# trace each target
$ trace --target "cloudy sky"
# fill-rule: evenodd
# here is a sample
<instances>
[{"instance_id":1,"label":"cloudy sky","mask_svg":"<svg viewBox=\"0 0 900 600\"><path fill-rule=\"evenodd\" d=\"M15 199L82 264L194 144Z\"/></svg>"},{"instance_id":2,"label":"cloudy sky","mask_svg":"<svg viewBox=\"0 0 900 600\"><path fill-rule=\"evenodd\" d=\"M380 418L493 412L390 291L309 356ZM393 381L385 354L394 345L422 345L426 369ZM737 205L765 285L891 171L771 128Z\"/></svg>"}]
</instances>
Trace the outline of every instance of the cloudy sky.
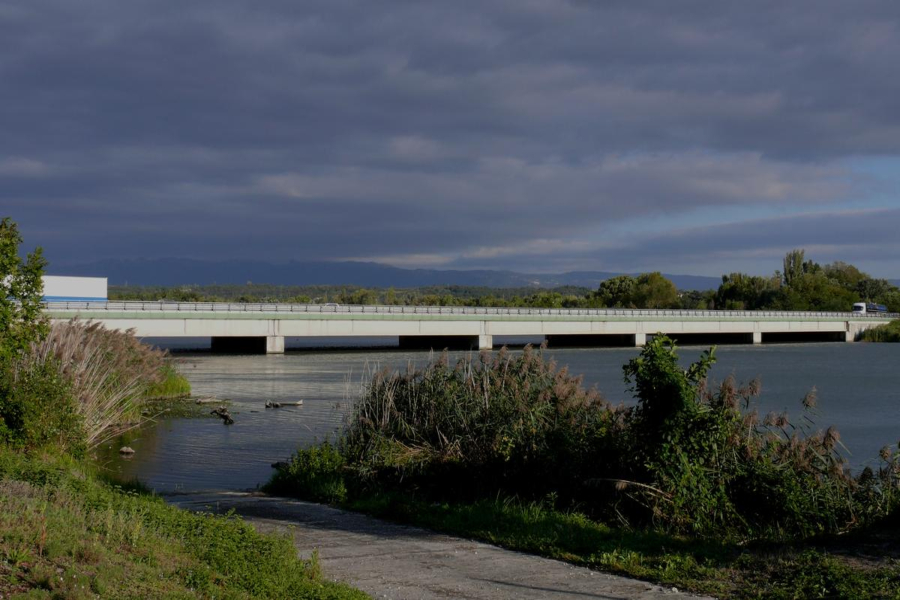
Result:
<instances>
[{"instance_id":1,"label":"cloudy sky","mask_svg":"<svg viewBox=\"0 0 900 600\"><path fill-rule=\"evenodd\" d=\"M900 4L895 0L724 1L504 0L327 1L0 0L0 213L18 221L29 245L42 244L52 262L71 263L110 257L295 260L373 260L406 267L514 269L535 272L656 270L705 275L737 270L770 274L786 250L800 246L820 262L844 259L883 277L900 277Z\"/></svg>"}]
</instances>

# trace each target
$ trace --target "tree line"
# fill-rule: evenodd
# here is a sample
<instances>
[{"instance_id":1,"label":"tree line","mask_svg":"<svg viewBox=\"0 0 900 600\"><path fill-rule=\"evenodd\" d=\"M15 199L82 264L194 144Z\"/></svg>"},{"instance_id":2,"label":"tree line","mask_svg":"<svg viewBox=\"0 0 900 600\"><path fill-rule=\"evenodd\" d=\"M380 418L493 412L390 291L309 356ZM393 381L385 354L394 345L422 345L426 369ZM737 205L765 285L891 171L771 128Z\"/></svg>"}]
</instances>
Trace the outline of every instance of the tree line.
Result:
<instances>
[{"instance_id":1,"label":"tree line","mask_svg":"<svg viewBox=\"0 0 900 600\"><path fill-rule=\"evenodd\" d=\"M737 272L724 275L717 290L678 290L673 282L658 272L613 277L600 283L597 289L569 286L540 290L529 288L493 288L477 286L433 286L403 289L387 288L361 288L349 286L284 286L261 284L158 287L114 286L110 288L110 300L168 300L190 302L242 302L333 303L358 305L457 306L545 308L669 308L735 310L790 310L849 311L855 302L872 302L886 305L891 312L900 312L900 290L885 279L874 278L853 265L839 261L823 265L806 258L804 250L791 250L784 258L782 268L768 277Z\"/></svg>"}]
</instances>

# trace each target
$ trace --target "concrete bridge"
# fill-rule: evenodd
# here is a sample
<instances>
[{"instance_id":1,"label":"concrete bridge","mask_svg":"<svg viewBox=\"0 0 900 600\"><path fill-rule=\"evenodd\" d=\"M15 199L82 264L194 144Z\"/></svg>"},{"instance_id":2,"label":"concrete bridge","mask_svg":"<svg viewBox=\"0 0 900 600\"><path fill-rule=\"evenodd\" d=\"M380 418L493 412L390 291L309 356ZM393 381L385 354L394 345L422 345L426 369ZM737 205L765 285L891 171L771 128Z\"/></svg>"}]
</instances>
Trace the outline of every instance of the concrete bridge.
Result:
<instances>
[{"instance_id":1,"label":"concrete bridge","mask_svg":"<svg viewBox=\"0 0 900 600\"><path fill-rule=\"evenodd\" d=\"M843 312L585 309L553 309L344 305L192 303L160 302L47 302L44 310L54 322L76 318L100 322L110 329L133 329L138 337L211 337L213 350L245 352L284 353L284 337L341 337L396 336L404 348L491 349L494 336L543 336L550 346L644 346L648 337L661 332L683 343L755 343L798 341L854 341L861 331L890 321L899 315L878 315Z\"/></svg>"}]
</instances>

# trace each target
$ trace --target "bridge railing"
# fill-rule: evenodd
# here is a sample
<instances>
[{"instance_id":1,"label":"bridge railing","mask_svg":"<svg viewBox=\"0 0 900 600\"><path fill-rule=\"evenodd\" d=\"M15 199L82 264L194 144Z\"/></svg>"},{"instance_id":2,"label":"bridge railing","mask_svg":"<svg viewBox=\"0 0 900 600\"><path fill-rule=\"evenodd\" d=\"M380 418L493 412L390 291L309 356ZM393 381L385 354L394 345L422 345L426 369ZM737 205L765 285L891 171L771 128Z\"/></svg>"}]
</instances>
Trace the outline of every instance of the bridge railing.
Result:
<instances>
[{"instance_id":1,"label":"bridge railing","mask_svg":"<svg viewBox=\"0 0 900 600\"><path fill-rule=\"evenodd\" d=\"M897 313L817 312L813 311L725 310L641 309L604 308L600 309L559 309L553 308L479 307L406 306L318 304L176 302L160 301L85 302L67 301L43 303L46 311L53 312L177 312L266 313L376 314L404 315L471 315L568 317L572 316L649 318L656 317L711 318L840 318L856 319L877 318L883 319L900 317Z\"/></svg>"}]
</instances>

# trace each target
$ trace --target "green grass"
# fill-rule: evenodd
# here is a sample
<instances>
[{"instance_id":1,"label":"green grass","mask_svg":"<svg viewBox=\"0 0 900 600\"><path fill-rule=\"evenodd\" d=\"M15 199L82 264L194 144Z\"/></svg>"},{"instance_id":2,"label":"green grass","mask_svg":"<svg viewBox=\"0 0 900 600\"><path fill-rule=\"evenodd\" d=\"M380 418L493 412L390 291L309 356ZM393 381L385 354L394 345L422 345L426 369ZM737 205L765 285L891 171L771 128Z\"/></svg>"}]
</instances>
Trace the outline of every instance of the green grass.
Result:
<instances>
[{"instance_id":1,"label":"green grass","mask_svg":"<svg viewBox=\"0 0 900 600\"><path fill-rule=\"evenodd\" d=\"M343 585L322 580L316 562L299 560L289 538L262 535L236 517L195 514L174 508L136 486L119 486L104 481L83 463L55 457L27 457L0 448L0 597L57 598L331 598L335 599L366 598L364 594Z\"/></svg>"},{"instance_id":2,"label":"green grass","mask_svg":"<svg viewBox=\"0 0 900 600\"><path fill-rule=\"evenodd\" d=\"M161 370L163 376L162 380L149 386L145 393L145 397L149 399L168 399L185 397L191 395L191 386L187 379L182 375L170 364L165 364Z\"/></svg>"},{"instance_id":3,"label":"green grass","mask_svg":"<svg viewBox=\"0 0 900 600\"><path fill-rule=\"evenodd\" d=\"M867 565L848 559L848 555L858 554L865 541L859 537L835 547L834 539L805 544L769 544L745 546L692 539L653 532L615 528L591 520L577 512L562 512L549 507L553 503L523 503L513 500L484 500L472 503L435 503L416 500L405 494L374 494L343 504L347 508L391 520L484 541L512 549L563 560L576 564L724 598L900 598L900 561L886 559Z\"/></svg>"}]
</instances>

